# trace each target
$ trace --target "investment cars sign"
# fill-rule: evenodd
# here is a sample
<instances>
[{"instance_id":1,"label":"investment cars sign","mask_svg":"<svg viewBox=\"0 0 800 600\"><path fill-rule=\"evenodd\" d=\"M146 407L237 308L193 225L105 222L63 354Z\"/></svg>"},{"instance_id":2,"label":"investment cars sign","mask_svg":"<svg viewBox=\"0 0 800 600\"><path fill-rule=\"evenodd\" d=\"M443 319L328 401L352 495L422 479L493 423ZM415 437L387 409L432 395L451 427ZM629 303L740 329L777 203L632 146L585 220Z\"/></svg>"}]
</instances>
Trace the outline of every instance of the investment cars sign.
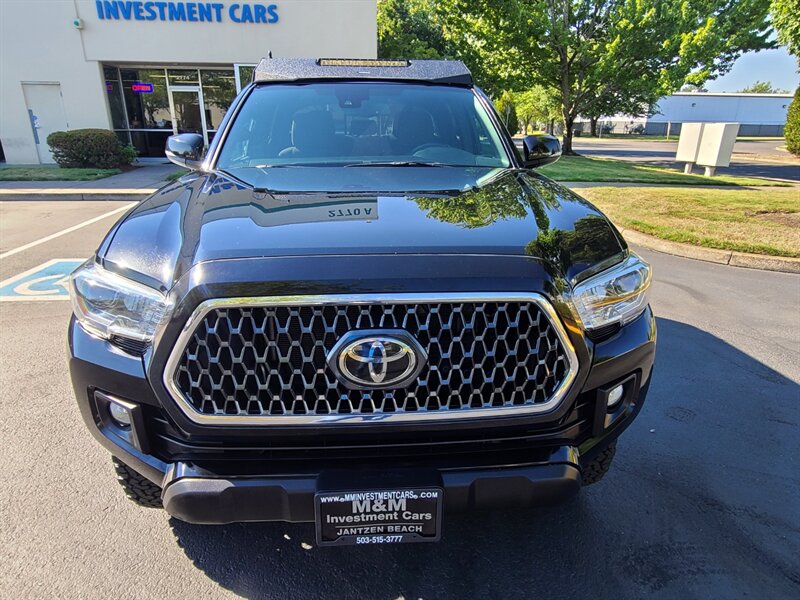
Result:
<instances>
[{"instance_id":1,"label":"investment cars sign","mask_svg":"<svg viewBox=\"0 0 800 600\"><path fill-rule=\"evenodd\" d=\"M279 22L278 9L276 4L245 3L195 2L140 1L121 0L96 0L95 4L98 18L102 20L212 22L222 22L226 19L236 23L259 23L270 24Z\"/></svg>"}]
</instances>

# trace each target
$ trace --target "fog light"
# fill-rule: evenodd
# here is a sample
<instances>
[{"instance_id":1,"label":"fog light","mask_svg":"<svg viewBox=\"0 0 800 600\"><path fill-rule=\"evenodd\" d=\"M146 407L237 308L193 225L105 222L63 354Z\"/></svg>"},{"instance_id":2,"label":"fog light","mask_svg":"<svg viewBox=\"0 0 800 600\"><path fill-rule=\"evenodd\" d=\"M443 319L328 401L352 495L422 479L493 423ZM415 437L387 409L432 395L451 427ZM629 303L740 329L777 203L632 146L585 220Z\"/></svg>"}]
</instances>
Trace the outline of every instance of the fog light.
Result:
<instances>
[{"instance_id":1,"label":"fog light","mask_svg":"<svg viewBox=\"0 0 800 600\"><path fill-rule=\"evenodd\" d=\"M623 397L624 393L624 385L618 385L611 390L608 394L607 399L607 405L609 409L614 408L620 402Z\"/></svg>"},{"instance_id":2,"label":"fog light","mask_svg":"<svg viewBox=\"0 0 800 600\"><path fill-rule=\"evenodd\" d=\"M123 427L127 427L131 425L131 414L127 408L114 402L110 402L108 408L110 416L117 425Z\"/></svg>"}]
</instances>

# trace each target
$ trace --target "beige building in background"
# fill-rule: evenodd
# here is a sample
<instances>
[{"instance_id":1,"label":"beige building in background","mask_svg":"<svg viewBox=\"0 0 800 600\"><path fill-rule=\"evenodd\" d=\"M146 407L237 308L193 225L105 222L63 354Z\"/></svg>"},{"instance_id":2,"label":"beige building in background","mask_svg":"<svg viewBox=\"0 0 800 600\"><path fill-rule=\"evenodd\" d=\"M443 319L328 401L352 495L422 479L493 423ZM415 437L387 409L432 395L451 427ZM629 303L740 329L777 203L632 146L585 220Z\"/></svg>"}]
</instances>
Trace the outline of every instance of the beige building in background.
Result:
<instances>
[{"instance_id":1,"label":"beige building in background","mask_svg":"<svg viewBox=\"0 0 800 600\"><path fill-rule=\"evenodd\" d=\"M278 0L263 2L209 2L94 0L0 0L0 142L5 160L16 165L53 162L45 140L52 131L93 127L114 130L123 142L135 145L141 157L163 157L164 140L173 133L195 131L211 140L228 105L249 78L254 65L270 51L274 57L340 57L375 58L377 51L376 0Z\"/></svg>"}]
</instances>

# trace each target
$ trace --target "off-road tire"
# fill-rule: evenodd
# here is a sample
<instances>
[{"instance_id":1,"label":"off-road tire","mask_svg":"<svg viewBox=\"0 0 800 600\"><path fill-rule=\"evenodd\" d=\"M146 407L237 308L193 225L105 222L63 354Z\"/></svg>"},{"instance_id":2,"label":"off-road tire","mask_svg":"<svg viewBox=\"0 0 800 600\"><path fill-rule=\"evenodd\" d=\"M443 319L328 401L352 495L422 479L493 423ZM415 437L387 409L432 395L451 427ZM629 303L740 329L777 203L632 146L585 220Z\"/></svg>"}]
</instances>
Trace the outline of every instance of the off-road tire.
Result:
<instances>
[{"instance_id":1,"label":"off-road tire","mask_svg":"<svg viewBox=\"0 0 800 600\"><path fill-rule=\"evenodd\" d=\"M162 491L160 487L152 482L142 475L117 459L116 457L112 457L112 460L118 481L125 491L127 497L132 501L140 506L152 508L162 508L161 495Z\"/></svg>"},{"instance_id":2,"label":"off-road tire","mask_svg":"<svg viewBox=\"0 0 800 600\"><path fill-rule=\"evenodd\" d=\"M616 450L616 441L614 441L591 462L585 465L582 469L581 477L583 486L590 485L599 482L608 471L612 463Z\"/></svg>"}]
</instances>

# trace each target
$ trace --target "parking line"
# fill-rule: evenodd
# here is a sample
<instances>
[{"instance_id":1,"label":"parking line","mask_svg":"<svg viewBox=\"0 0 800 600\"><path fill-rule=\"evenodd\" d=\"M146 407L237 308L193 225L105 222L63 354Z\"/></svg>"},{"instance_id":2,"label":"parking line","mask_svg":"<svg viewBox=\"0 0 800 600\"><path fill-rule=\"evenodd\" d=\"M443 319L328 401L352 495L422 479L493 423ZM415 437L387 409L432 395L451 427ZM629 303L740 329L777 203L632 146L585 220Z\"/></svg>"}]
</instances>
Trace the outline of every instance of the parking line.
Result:
<instances>
[{"instance_id":1,"label":"parking line","mask_svg":"<svg viewBox=\"0 0 800 600\"><path fill-rule=\"evenodd\" d=\"M127 210L135 206L138 202L133 202L83 222L45 237L5 252L0 255L0 259L5 258L50 241L57 238L75 231L79 229L97 222L111 216Z\"/></svg>"}]
</instances>

